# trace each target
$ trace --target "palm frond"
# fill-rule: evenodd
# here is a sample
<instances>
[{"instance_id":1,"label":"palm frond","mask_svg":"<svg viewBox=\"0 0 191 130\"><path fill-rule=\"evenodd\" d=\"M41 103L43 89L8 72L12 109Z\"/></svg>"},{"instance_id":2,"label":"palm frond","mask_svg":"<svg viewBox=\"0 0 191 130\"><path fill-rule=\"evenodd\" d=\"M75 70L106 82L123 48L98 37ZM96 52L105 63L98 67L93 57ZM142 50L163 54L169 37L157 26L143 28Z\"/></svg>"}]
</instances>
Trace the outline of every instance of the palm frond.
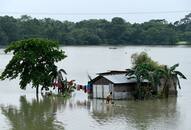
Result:
<instances>
[{"instance_id":1,"label":"palm frond","mask_svg":"<svg viewBox=\"0 0 191 130\"><path fill-rule=\"evenodd\" d=\"M170 67L170 70L173 71L177 68L176 67L180 66L179 65L179 63L176 64Z\"/></svg>"},{"instance_id":2,"label":"palm frond","mask_svg":"<svg viewBox=\"0 0 191 130\"><path fill-rule=\"evenodd\" d=\"M181 78L186 79L188 79L179 71L174 71L175 74L180 76Z\"/></svg>"},{"instance_id":3,"label":"palm frond","mask_svg":"<svg viewBox=\"0 0 191 130\"><path fill-rule=\"evenodd\" d=\"M67 75L66 71L63 69L61 69L57 72L62 72Z\"/></svg>"},{"instance_id":4,"label":"palm frond","mask_svg":"<svg viewBox=\"0 0 191 130\"><path fill-rule=\"evenodd\" d=\"M127 71L126 76L129 75L130 76L134 74L135 72L135 70L131 69L126 69L126 73Z\"/></svg>"}]
</instances>

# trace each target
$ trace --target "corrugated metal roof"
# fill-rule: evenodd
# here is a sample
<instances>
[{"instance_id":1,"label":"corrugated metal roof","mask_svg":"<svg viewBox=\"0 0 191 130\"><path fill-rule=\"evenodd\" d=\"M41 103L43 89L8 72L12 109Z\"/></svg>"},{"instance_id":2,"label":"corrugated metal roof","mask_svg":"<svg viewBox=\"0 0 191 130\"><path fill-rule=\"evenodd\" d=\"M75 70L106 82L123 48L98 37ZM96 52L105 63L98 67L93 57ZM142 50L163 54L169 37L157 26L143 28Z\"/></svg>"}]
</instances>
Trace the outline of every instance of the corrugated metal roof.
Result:
<instances>
[{"instance_id":1,"label":"corrugated metal roof","mask_svg":"<svg viewBox=\"0 0 191 130\"><path fill-rule=\"evenodd\" d=\"M127 76L124 74L117 74L113 75L104 75L102 76L115 84L131 83L135 83L138 81L134 78L130 78L129 80L129 76ZM144 80L143 82L148 82L148 80Z\"/></svg>"},{"instance_id":2,"label":"corrugated metal roof","mask_svg":"<svg viewBox=\"0 0 191 130\"><path fill-rule=\"evenodd\" d=\"M116 70L109 70L111 71L100 73L96 73L99 75L106 75L119 74L126 74L127 72L128 71L124 71L120 70L122 71Z\"/></svg>"},{"instance_id":3,"label":"corrugated metal roof","mask_svg":"<svg viewBox=\"0 0 191 130\"><path fill-rule=\"evenodd\" d=\"M115 75L104 75L102 76L115 84L128 83L135 83L136 81L136 79L134 78L128 79L127 75L126 77L125 74L117 74Z\"/></svg>"}]
</instances>

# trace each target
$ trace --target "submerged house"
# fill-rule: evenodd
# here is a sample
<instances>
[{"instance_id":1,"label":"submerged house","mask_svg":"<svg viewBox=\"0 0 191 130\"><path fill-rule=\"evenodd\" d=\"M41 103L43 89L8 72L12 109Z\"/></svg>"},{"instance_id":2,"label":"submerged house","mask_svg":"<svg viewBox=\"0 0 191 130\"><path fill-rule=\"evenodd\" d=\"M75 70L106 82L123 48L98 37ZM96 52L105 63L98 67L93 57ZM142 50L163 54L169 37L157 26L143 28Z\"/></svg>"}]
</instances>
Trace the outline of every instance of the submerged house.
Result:
<instances>
[{"instance_id":1,"label":"submerged house","mask_svg":"<svg viewBox=\"0 0 191 130\"><path fill-rule=\"evenodd\" d=\"M112 93L112 99L133 99L135 95L134 96L137 85L137 81L136 78L131 78L126 75L127 71L111 71L103 73L98 73L98 76L93 79L89 82L92 86L92 98L105 99L108 95L111 91ZM171 84L169 90L169 95L175 95L177 94L177 90L176 89L177 83L173 84L171 80L169 83ZM164 82L162 78L161 81L160 86L156 86L156 92L161 92L164 86ZM142 85L143 86L151 86L151 83L147 80L143 80Z\"/></svg>"},{"instance_id":2,"label":"submerged house","mask_svg":"<svg viewBox=\"0 0 191 130\"><path fill-rule=\"evenodd\" d=\"M136 79L134 78L130 78L127 76L126 75L126 71L108 71L110 72L100 73L99 73L97 77L90 81L92 85L93 89L92 95L93 93L93 98L98 98L102 99L106 98L109 93L112 92L112 99L130 99L134 98L134 92L137 85ZM148 84L148 81L144 81L145 84Z\"/></svg>"}]
</instances>

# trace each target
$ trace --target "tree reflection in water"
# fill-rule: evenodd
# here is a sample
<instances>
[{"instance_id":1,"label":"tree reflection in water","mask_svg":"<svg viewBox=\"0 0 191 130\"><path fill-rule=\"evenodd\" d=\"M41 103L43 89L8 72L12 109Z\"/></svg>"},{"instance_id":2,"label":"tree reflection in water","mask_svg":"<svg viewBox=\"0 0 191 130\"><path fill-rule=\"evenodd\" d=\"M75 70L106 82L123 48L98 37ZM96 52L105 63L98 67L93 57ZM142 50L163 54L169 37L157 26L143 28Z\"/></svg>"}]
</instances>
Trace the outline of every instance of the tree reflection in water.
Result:
<instances>
[{"instance_id":1,"label":"tree reflection in water","mask_svg":"<svg viewBox=\"0 0 191 130\"><path fill-rule=\"evenodd\" d=\"M105 103L105 100L100 100L96 99L90 100L74 100L73 98L67 99L62 98L64 97L46 97L42 100L38 101L34 100L31 102L27 101L23 95L20 99L21 104L19 109L15 107L10 106L6 107L1 107L2 112L7 118L12 126L13 130L63 130L64 123L66 123L68 128L78 129L80 126L73 126L79 123L81 124L83 129L93 129L93 128L89 126L94 126L94 129L107 129L113 130L118 129L132 129L130 130L139 129L143 130L156 129L176 129L177 125L180 121L180 114L177 108L177 98L170 98L166 100L156 100L134 101L115 101L114 105ZM59 123L57 119L61 119ZM70 114L66 114L67 111ZM81 117L74 117L79 116ZM88 113L88 115L85 114Z\"/></svg>"},{"instance_id":2,"label":"tree reflection in water","mask_svg":"<svg viewBox=\"0 0 191 130\"><path fill-rule=\"evenodd\" d=\"M12 129L13 130L64 130L63 124L57 121L56 120L55 114L58 109L66 104L66 100L60 99L58 98L60 97L50 97L52 98L46 97L39 101L35 100L32 100L32 102L28 102L25 96L21 96L20 99L20 109L18 109L15 107L11 106L5 107L1 107L2 112L7 118L10 122Z\"/></svg>"}]
</instances>

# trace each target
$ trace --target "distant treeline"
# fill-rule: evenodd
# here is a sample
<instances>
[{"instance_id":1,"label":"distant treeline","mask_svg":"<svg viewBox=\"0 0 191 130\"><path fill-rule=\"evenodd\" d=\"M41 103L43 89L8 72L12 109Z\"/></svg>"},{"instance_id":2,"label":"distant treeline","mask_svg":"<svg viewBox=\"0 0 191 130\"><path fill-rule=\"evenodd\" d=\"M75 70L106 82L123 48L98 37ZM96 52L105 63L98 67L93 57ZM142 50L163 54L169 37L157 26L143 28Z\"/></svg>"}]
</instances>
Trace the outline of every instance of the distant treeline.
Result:
<instances>
[{"instance_id":1,"label":"distant treeline","mask_svg":"<svg viewBox=\"0 0 191 130\"><path fill-rule=\"evenodd\" d=\"M119 17L115 17L110 21L103 19L96 19L84 20L76 23L67 21L60 21L48 18L42 19L31 18L30 16L24 15L20 18L16 18L8 16L0 16L0 45L6 45L13 41L19 40L27 38L46 38L58 41L61 45L143 45L147 44L152 45L166 45L182 43L191 43L191 13L180 20L173 23L169 23L163 19L151 20L147 22L141 23L142 24L136 23L132 24Z\"/></svg>"}]
</instances>

